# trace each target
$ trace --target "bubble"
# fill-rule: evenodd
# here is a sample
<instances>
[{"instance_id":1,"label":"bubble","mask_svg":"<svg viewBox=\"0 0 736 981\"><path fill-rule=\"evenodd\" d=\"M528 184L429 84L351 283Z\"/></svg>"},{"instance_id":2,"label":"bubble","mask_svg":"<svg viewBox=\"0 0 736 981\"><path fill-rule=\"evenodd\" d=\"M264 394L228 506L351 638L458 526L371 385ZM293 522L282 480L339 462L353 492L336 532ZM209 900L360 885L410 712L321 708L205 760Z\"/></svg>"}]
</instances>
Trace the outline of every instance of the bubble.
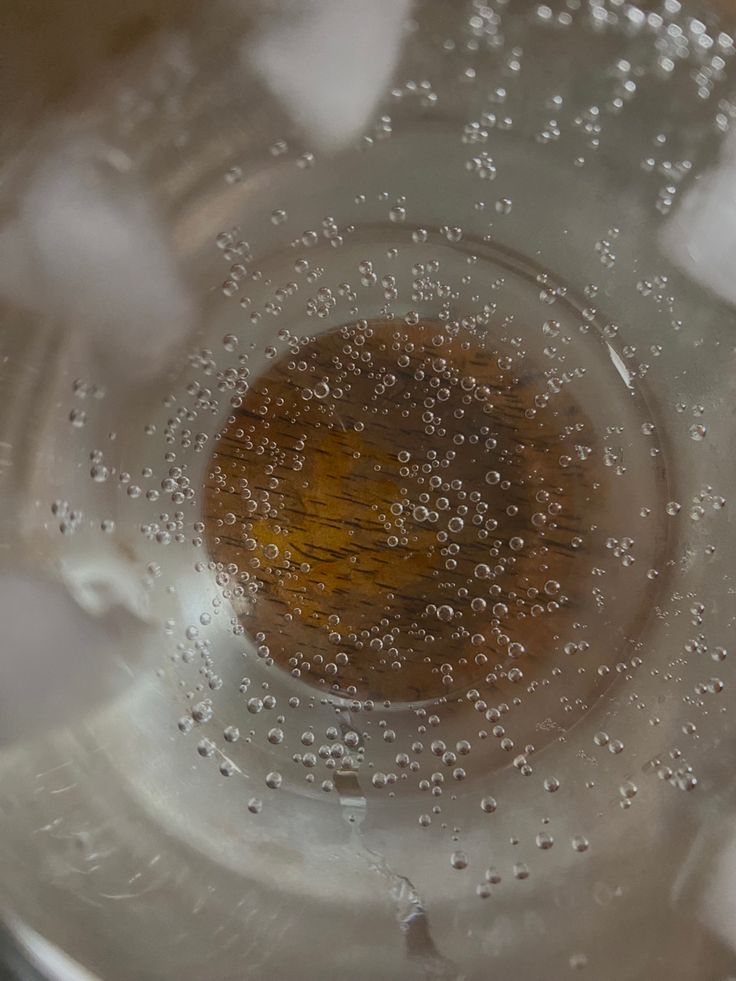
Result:
<instances>
[{"instance_id":1,"label":"bubble","mask_svg":"<svg viewBox=\"0 0 736 981\"><path fill-rule=\"evenodd\" d=\"M486 796L481 799L480 804L481 810L485 813L493 813L497 808L497 804L496 799L490 796Z\"/></svg>"},{"instance_id":2,"label":"bubble","mask_svg":"<svg viewBox=\"0 0 736 981\"><path fill-rule=\"evenodd\" d=\"M450 858L450 864L453 869L458 870L464 870L468 865L468 859L466 854L461 850L452 851Z\"/></svg>"},{"instance_id":3,"label":"bubble","mask_svg":"<svg viewBox=\"0 0 736 981\"><path fill-rule=\"evenodd\" d=\"M248 802L248 809L251 813L256 814L260 813L262 810L262 800L256 797L251 797Z\"/></svg>"},{"instance_id":4,"label":"bubble","mask_svg":"<svg viewBox=\"0 0 736 981\"><path fill-rule=\"evenodd\" d=\"M536 835L535 842L537 847L542 850L549 850L554 844L554 838L549 833L541 832Z\"/></svg>"},{"instance_id":5,"label":"bubble","mask_svg":"<svg viewBox=\"0 0 736 981\"><path fill-rule=\"evenodd\" d=\"M266 775L265 782L267 787L271 789L278 789L282 786L283 778L279 772L271 771Z\"/></svg>"},{"instance_id":6,"label":"bubble","mask_svg":"<svg viewBox=\"0 0 736 981\"><path fill-rule=\"evenodd\" d=\"M560 786L560 782L558 778L554 777L549 777L544 780L544 788L547 792L552 793L556 792Z\"/></svg>"},{"instance_id":7,"label":"bubble","mask_svg":"<svg viewBox=\"0 0 736 981\"><path fill-rule=\"evenodd\" d=\"M589 840L583 835L575 835L571 840L571 845L574 851L581 853L586 852L589 848Z\"/></svg>"},{"instance_id":8,"label":"bubble","mask_svg":"<svg viewBox=\"0 0 736 981\"><path fill-rule=\"evenodd\" d=\"M211 720L213 713L212 705L208 702L199 702L192 707L191 714L194 721L200 724L203 724Z\"/></svg>"},{"instance_id":9,"label":"bubble","mask_svg":"<svg viewBox=\"0 0 736 981\"><path fill-rule=\"evenodd\" d=\"M499 483L501 479L501 476L499 472L495 470L488 470L485 475L485 482L490 485L495 485Z\"/></svg>"},{"instance_id":10,"label":"bubble","mask_svg":"<svg viewBox=\"0 0 736 981\"><path fill-rule=\"evenodd\" d=\"M703 441L705 439L707 432L707 427L702 424L693 424L689 429L689 434L691 439L697 442Z\"/></svg>"}]
</instances>

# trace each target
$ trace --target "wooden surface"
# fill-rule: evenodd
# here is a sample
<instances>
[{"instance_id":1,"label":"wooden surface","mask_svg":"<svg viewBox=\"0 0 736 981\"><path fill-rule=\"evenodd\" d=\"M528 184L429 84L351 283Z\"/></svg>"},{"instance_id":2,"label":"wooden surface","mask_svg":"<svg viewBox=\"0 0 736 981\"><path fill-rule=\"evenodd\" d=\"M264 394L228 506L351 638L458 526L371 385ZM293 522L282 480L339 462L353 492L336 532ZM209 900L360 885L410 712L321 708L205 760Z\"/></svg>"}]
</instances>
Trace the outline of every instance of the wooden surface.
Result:
<instances>
[{"instance_id":1,"label":"wooden surface","mask_svg":"<svg viewBox=\"0 0 736 981\"><path fill-rule=\"evenodd\" d=\"M593 464L577 459L572 445L591 441L590 424L564 392L545 408L534 407L545 382L472 341L452 339L438 324L371 323L332 331L304 344L298 354L277 361L253 386L221 435L212 458L205 493L206 540L213 559L236 567L246 595L233 602L248 633L267 646L274 662L312 684L363 697L412 701L457 693L516 667L529 680L541 660L547 665L568 639L579 601L586 543L574 548L571 540L584 533L583 521L603 505L594 489ZM438 513L436 522L421 520L423 506ZM489 565L492 578L477 578L477 566ZM488 471L501 473L501 482L488 484ZM430 478L441 478L440 488L430 487Z\"/></svg>"}]
</instances>

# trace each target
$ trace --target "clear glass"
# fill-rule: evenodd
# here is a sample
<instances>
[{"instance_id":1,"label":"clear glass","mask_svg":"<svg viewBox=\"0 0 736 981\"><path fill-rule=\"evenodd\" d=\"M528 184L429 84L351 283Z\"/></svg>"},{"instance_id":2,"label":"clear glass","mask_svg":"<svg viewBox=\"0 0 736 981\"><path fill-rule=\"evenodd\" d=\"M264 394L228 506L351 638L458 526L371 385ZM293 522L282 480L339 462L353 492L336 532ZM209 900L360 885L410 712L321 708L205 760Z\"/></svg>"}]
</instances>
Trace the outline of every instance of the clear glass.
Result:
<instances>
[{"instance_id":1,"label":"clear glass","mask_svg":"<svg viewBox=\"0 0 736 981\"><path fill-rule=\"evenodd\" d=\"M73 94L7 108L5 206L9 223L38 160L92 158L103 196L124 202L132 178L161 216L197 316L163 370L146 376L146 330L135 372L112 332L103 344L10 296L3 315L4 571L49 590L44 608L10 607L8 650L32 627L48 640L48 668L24 685L15 659L1 747L2 903L9 928L52 977L52 949L101 979L462 978L730 979L735 958L730 695L733 570L731 399L736 298L726 260L736 222L732 202L733 47L728 9L682 4L424 2L407 14L396 71L364 131L341 149L318 148L252 66L262 17L297 18L292 8L145 9L145 19L101 26L112 37ZM415 435L384 371L366 404L352 402L342 363L327 380L326 410L355 441L383 410L398 468L376 511L411 597L426 603L416 624L388 588L352 640L334 630L350 664L380 666L350 690L349 671L322 672L294 627L302 606L292 602L285 637L265 615L269 548L300 523L277 509L254 529L242 493L231 569L219 549L230 511L213 520L227 421L250 407L277 364L303 393L298 359L314 340L346 325L344 359L365 372L380 363L371 336L396 336L397 389L419 405ZM416 690L404 692L406 631L419 630L429 660ZM322 589L321 611L358 609L373 575L349 571L346 599ZM263 464L241 435L240 461L280 493L291 478L282 460ZM484 535L468 569L447 548L477 513ZM77 614L89 649L82 669L69 660L65 630ZM434 577L425 591L411 576L422 563L423 521L430 521ZM483 394L457 350L464 342L498 390ZM316 548L344 518L326 505L310 531ZM465 416L443 417L443 385L466 391ZM49 79L67 78L66 40L49 67ZM530 462L524 479L503 481L516 453ZM321 586L312 567L301 571L304 596ZM359 501L375 464L369 455L354 494ZM479 546L502 570L477 571Z\"/></svg>"}]
</instances>

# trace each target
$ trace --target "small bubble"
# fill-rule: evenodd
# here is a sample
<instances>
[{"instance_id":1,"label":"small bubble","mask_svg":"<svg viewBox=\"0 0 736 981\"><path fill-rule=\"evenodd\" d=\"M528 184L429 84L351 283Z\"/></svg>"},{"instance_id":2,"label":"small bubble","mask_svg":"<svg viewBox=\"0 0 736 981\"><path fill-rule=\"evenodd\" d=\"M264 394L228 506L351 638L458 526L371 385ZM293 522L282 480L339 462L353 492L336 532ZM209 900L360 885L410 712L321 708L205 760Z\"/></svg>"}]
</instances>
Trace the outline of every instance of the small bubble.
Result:
<instances>
[{"instance_id":1,"label":"small bubble","mask_svg":"<svg viewBox=\"0 0 736 981\"><path fill-rule=\"evenodd\" d=\"M460 850L455 850L450 857L450 863L452 868L456 870L462 870L468 867L468 860L466 854Z\"/></svg>"},{"instance_id":2,"label":"small bubble","mask_svg":"<svg viewBox=\"0 0 736 981\"><path fill-rule=\"evenodd\" d=\"M199 724L203 724L211 720L213 713L212 705L208 702L199 702L192 707L191 712L192 718Z\"/></svg>"},{"instance_id":3,"label":"small bubble","mask_svg":"<svg viewBox=\"0 0 736 981\"><path fill-rule=\"evenodd\" d=\"M689 429L689 434L691 439L698 442L702 441L705 439L707 432L707 428L704 424L693 424Z\"/></svg>"},{"instance_id":4,"label":"small bubble","mask_svg":"<svg viewBox=\"0 0 736 981\"><path fill-rule=\"evenodd\" d=\"M262 801L256 797L252 797L248 802L248 809L251 813L256 814L260 813L262 810Z\"/></svg>"},{"instance_id":5,"label":"small bubble","mask_svg":"<svg viewBox=\"0 0 736 981\"><path fill-rule=\"evenodd\" d=\"M486 796L481 799L480 804L481 810L485 813L493 813L497 808L497 804L496 799L490 796Z\"/></svg>"}]
</instances>

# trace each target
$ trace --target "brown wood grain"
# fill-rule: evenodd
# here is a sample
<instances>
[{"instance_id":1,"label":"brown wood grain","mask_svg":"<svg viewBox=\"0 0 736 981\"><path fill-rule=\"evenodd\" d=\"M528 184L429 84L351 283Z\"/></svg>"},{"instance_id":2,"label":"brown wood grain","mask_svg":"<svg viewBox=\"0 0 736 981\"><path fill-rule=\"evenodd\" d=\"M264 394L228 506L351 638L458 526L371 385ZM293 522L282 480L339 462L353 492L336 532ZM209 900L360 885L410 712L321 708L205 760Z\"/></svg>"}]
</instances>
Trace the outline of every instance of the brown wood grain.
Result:
<instances>
[{"instance_id":1,"label":"brown wood grain","mask_svg":"<svg viewBox=\"0 0 736 981\"><path fill-rule=\"evenodd\" d=\"M510 668L520 668L528 680L543 662L547 668L569 635L580 597L585 548L572 543L604 504L595 486L595 464L578 460L571 446L592 438L589 421L564 391L540 409L534 401L544 390L544 379L499 362L498 354L464 334L462 340L438 325L382 322L340 328L303 343L298 353L278 361L254 384L218 439L205 488L206 539L212 558L236 571L245 595L234 602L245 629L262 643L277 664L314 685L360 697L413 701L448 695L503 678ZM439 517L435 523L419 520L422 494ZM478 579L476 567L490 565L492 578ZM491 469L503 478L493 486L485 478ZM525 647L522 656L509 656L512 643ZM464 527L449 526L449 518L461 516ZM473 610L472 599L486 601L485 609ZM525 542L517 551L510 544L515 537ZM442 480L439 489L429 486L432 477Z\"/></svg>"}]
</instances>

